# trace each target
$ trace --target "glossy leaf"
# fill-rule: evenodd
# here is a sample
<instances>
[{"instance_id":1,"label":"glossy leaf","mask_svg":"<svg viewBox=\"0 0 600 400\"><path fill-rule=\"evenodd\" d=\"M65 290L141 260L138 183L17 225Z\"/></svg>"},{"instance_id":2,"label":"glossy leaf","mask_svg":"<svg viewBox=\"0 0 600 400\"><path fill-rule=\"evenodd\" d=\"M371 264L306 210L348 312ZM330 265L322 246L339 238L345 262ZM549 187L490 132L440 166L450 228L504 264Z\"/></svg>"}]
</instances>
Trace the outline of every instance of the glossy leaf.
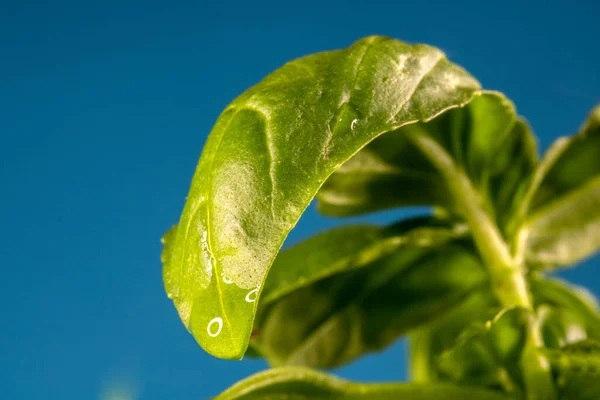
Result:
<instances>
[{"instance_id":1,"label":"glossy leaf","mask_svg":"<svg viewBox=\"0 0 600 400\"><path fill-rule=\"evenodd\" d=\"M537 169L520 211L522 215L529 214L520 230L519 237L528 262L545 267L570 265L590 256L600 248L600 105L591 112L587 121L576 136L558 139L549 150Z\"/></svg>"},{"instance_id":2,"label":"glossy leaf","mask_svg":"<svg viewBox=\"0 0 600 400\"><path fill-rule=\"evenodd\" d=\"M574 343L557 350L547 350L556 378L559 390L560 400L596 400L600 398L600 342L588 340Z\"/></svg>"},{"instance_id":3,"label":"glossy leaf","mask_svg":"<svg viewBox=\"0 0 600 400\"><path fill-rule=\"evenodd\" d=\"M501 93L485 92L474 98L466 107L452 110L425 124L409 125L381 136L373 141L331 175L317 194L320 211L329 215L342 216L370 212L391 207L413 205L431 205L445 208L458 214L462 211L455 206L440 173L411 141L406 133L426 134L437 140L460 168L464 169L484 196L488 196L491 203L495 205L500 216L512 208L515 197L524 179L531 173L536 161L535 144L529 129L517 116L513 105Z\"/></svg>"},{"instance_id":4,"label":"glossy leaf","mask_svg":"<svg viewBox=\"0 0 600 400\"><path fill-rule=\"evenodd\" d=\"M267 399L310 400L315 399L350 400L437 400L441 398L454 399L485 400L508 400L509 398L495 392L469 387L463 387L447 384L433 384L423 385L399 383L389 384L368 384L354 383L305 368L295 367L288 367L275 369L259 373L240 382L215 398L215 400L262 400Z\"/></svg>"},{"instance_id":5,"label":"glossy leaf","mask_svg":"<svg viewBox=\"0 0 600 400\"><path fill-rule=\"evenodd\" d=\"M284 296L266 296L267 301L260 305L255 326L257 332L252 344L274 365L300 365L327 368L341 365L367 352L381 350L401 335L431 320L442 316L456 305L474 288L486 284L485 273L478 259L469 247L450 239L457 235L447 228L425 226L417 229L413 229L398 237L403 243L397 250L372 261L361 269L351 268L301 286L297 285ZM301 245L282 253L281 259L294 258L300 266L311 258ZM338 252L334 248L313 249L313 254L322 254L324 262L331 258L327 252ZM330 271L330 265L313 260L316 264L306 269L320 271ZM393 228L398 232L415 223L409 223ZM270 275L265 288L274 284ZM279 264L276 260L273 270L278 270Z\"/></svg>"},{"instance_id":6,"label":"glossy leaf","mask_svg":"<svg viewBox=\"0 0 600 400\"><path fill-rule=\"evenodd\" d=\"M520 393L522 389L519 367L520 356L525 344L526 332L530 316L527 310L519 308L503 309L495 318L484 325L476 325L466 329L461 335L455 347L443 353L439 359L438 367L442 375L455 382L501 388L512 393Z\"/></svg>"},{"instance_id":7,"label":"glossy leaf","mask_svg":"<svg viewBox=\"0 0 600 400\"><path fill-rule=\"evenodd\" d=\"M323 183L335 170L376 137L409 124L429 120L452 108L466 105L479 90L479 84L461 68L447 61L442 52L429 46L408 44L382 37L370 37L357 42L347 49L316 54L290 62L233 101L220 116L204 147L177 230L172 236L171 255L163 270L166 290L175 305L184 324L209 353L222 358L241 358L247 347L260 291L270 266L285 238Z\"/></svg>"}]
</instances>

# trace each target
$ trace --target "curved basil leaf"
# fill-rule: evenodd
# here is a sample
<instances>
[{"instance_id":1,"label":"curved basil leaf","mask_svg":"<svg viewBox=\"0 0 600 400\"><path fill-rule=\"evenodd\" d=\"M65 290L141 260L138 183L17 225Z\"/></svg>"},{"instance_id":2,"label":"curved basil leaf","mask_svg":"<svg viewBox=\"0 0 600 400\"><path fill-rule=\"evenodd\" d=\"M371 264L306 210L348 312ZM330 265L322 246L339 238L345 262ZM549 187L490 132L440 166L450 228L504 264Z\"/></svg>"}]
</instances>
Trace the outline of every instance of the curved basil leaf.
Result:
<instances>
[{"instance_id":1,"label":"curved basil leaf","mask_svg":"<svg viewBox=\"0 0 600 400\"><path fill-rule=\"evenodd\" d=\"M529 278L530 289L538 312L546 347L554 348L561 347L586 338L600 340L600 316L596 302L591 294L576 286L556 279L546 279L539 277L533 276Z\"/></svg>"},{"instance_id":2,"label":"curved basil leaf","mask_svg":"<svg viewBox=\"0 0 600 400\"><path fill-rule=\"evenodd\" d=\"M421 385L406 383L372 384L353 383L333 376L305 368L297 367L287 367L274 369L256 374L236 384L214 399L217 400L248 400L281 399L308 400L313 399L352 400L437 400L441 398L454 399L489 400L506 400L510 399L501 394L476 388L458 386L447 384L433 384Z\"/></svg>"},{"instance_id":3,"label":"curved basil leaf","mask_svg":"<svg viewBox=\"0 0 600 400\"><path fill-rule=\"evenodd\" d=\"M335 367L346 363L367 352L381 350L403 334L432 320L441 317L464 299L471 290L486 283L485 273L480 263L471 250L456 242L440 243L431 242L428 246L410 240L409 232L407 243L392 253L374 261L360 269L344 271L300 288L286 295L260 305L255 324L256 335L252 343L267 359L272 365L300 365L324 368ZM421 231L422 238L427 236Z\"/></svg>"},{"instance_id":4,"label":"curved basil leaf","mask_svg":"<svg viewBox=\"0 0 600 400\"><path fill-rule=\"evenodd\" d=\"M391 207L413 205L434 205L459 213L461 209L455 209L442 177L435 167L409 139L409 132L421 134L425 133L437 140L460 167L464 168L480 191L488 196L500 215L511 209L515 196L525 177L529 175L536 162L535 143L529 129L517 116L513 105L502 94L494 92L484 92L477 96L465 107L452 110L425 124L409 125L381 136L374 140L332 174L317 194L319 201L319 210L325 214L338 216L359 214Z\"/></svg>"},{"instance_id":5,"label":"curved basil leaf","mask_svg":"<svg viewBox=\"0 0 600 400\"><path fill-rule=\"evenodd\" d=\"M468 327L461 335L456 346L442 354L439 359L438 368L442 376L458 383L478 385L497 388L501 388L510 393L522 393L523 389L519 366L519 362L524 345L530 315L527 310L520 308L504 309L491 320L484 325Z\"/></svg>"},{"instance_id":6,"label":"curved basil leaf","mask_svg":"<svg viewBox=\"0 0 600 400\"><path fill-rule=\"evenodd\" d=\"M389 38L368 37L343 50L320 53L290 62L241 95L221 114L204 147L177 230L174 235L170 260L164 266L163 272L166 290L176 307L183 322L204 349L220 358L242 358L248 344L258 297L269 268L284 240L327 177L374 138L408 124L429 120L448 110L468 103L479 89L479 84L461 68L449 62L441 51L425 45L409 45Z\"/></svg>"},{"instance_id":7,"label":"curved basil leaf","mask_svg":"<svg viewBox=\"0 0 600 400\"><path fill-rule=\"evenodd\" d=\"M560 400L596 400L600 398L600 342L589 340L585 340L580 342L568 345L560 349L546 350L554 371L559 390L559 396Z\"/></svg>"},{"instance_id":8,"label":"curved basil leaf","mask_svg":"<svg viewBox=\"0 0 600 400\"><path fill-rule=\"evenodd\" d=\"M573 264L591 255L600 248L600 105L593 111L579 133L573 137L560 139L555 142L539 165L523 203L520 214L529 214L521 227L519 237L528 263L549 267Z\"/></svg>"}]
</instances>

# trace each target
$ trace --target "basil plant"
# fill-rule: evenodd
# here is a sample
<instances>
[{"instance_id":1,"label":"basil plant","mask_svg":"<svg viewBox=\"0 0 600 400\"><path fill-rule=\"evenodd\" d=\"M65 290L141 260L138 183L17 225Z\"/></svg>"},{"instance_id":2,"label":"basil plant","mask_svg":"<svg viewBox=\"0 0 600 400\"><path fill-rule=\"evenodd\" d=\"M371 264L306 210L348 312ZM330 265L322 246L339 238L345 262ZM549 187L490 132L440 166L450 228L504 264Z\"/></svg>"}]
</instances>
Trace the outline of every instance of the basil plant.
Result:
<instances>
[{"instance_id":1,"label":"basil plant","mask_svg":"<svg viewBox=\"0 0 600 400\"><path fill-rule=\"evenodd\" d=\"M542 157L537 156L535 136L503 93L482 89L478 81L432 46L407 44L387 37L371 36L358 41L345 49L319 53L288 62L234 100L220 115L204 146L179 223L165 235L162 257L165 289L185 326L207 352L220 358L264 357L273 368L234 385L215 399L344 399L595 400L600 399L600 320L596 300L584 290L550 276L558 269L573 266L600 249L600 106L593 109L577 134L558 139ZM409 336L411 383L356 384L328 375L324 370L344 365L370 352L379 352L405 335ZM352 225L329 230L280 252L284 240L314 198L322 214L337 217L354 216L396 207L427 206L431 212L384 226Z\"/></svg>"}]
</instances>

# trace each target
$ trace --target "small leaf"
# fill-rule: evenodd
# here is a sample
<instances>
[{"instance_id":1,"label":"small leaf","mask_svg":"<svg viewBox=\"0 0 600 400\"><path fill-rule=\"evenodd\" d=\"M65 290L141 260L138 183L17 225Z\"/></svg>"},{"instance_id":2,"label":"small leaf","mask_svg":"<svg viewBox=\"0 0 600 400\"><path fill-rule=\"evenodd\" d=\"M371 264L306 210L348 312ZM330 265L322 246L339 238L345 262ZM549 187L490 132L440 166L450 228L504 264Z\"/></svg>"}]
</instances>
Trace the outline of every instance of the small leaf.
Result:
<instances>
[{"instance_id":1,"label":"small leaf","mask_svg":"<svg viewBox=\"0 0 600 400\"><path fill-rule=\"evenodd\" d=\"M588 338L600 340L600 317L595 299L590 293L579 287L556 279L546 279L536 276L531 276L529 280L530 289L539 315L546 347L557 348Z\"/></svg>"},{"instance_id":2,"label":"small leaf","mask_svg":"<svg viewBox=\"0 0 600 400\"><path fill-rule=\"evenodd\" d=\"M441 398L452 399L487 400L509 400L509 398L495 392L469 387L463 387L447 384L435 384L421 385L406 383L363 384L350 382L306 368L296 367L288 367L269 370L252 376L236 384L213 400L249 400L270 399L309 400L313 399L352 400L437 400Z\"/></svg>"},{"instance_id":3,"label":"small leaf","mask_svg":"<svg viewBox=\"0 0 600 400\"><path fill-rule=\"evenodd\" d=\"M563 347L565 348L546 350L554 371L559 390L559 396L560 400L596 400L600 398L600 342L589 340L586 340Z\"/></svg>"},{"instance_id":4,"label":"small leaf","mask_svg":"<svg viewBox=\"0 0 600 400\"><path fill-rule=\"evenodd\" d=\"M590 256L600 248L600 105L592 111L580 132L572 137L559 139L549 150L536 171L524 200L520 211L520 215L528 215L519 232L520 244L524 251L528 262L543 267L564 266L572 264Z\"/></svg>"},{"instance_id":5,"label":"small leaf","mask_svg":"<svg viewBox=\"0 0 600 400\"><path fill-rule=\"evenodd\" d=\"M559 348L588 338L584 323L579 315L568 311L564 309L552 307L544 304L537 309L537 316L545 347L550 348Z\"/></svg>"},{"instance_id":6,"label":"small leaf","mask_svg":"<svg viewBox=\"0 0 600 400\"><path fill-rule=\"evenodd\" d=\"M522 351L524 347L528 323L530 316L527 310L520 308L504 309L492 320L481 326L476 325L466 329L458 340L458 344L453 348L445 352L440 356L438 365L441 374L455 382L465 384L474 384L491 387L502 388L508 392L520 393L522 389L522 379L520 375L518 365Z\"/></svg>"},{"instance_id":7,"label":"small leaf","mask_svg":"<svg viewBox=\"0 0 600 400\"><path fill-rule=\"evenodd\" d=\"M410 377L417 382L431 382L441 380L437 367L437 362L440 355L445 351L455 346L458 338L465 328L474 324L483 324L497 313L500 307L490 290L487 286L482 290L474 291L446 315L437 318L426 326L411 334L410 347Z\"/></svg>"},{"instance_id":8,"label":"small leaf","mask_svg":"<svg viewBox=\"0 0 600 400\"><path fill-rule=\"evenodd\" d=\"M361 268L356 268L361 262L344 257L336 247L321 247L308 250L309 243L322 245L326 242L317 237L282 253L273 266L273 275L269 276L265 288L279 286L275 279L278 270L304 270L321 272L324 276L318 280L306 279L279 292L278 296L265 296L265 302L261 303L255 325L257 334L252 344L274 365L300 365L327 368L341 365L367 352L381 350L401 335L433 319L441 316L464 298L470 290L485 283L485 274L477 258L472 255L471 251L460 244L451 242L456 233L446 227L427 226L415 227L416 219L392 228L392 232L406 231L395 238L400 247L388 254L381 254L378 259L373 258ZM333 252L347 268L341 271L334 261ZM310 255L320 255L321 261Z\"/></svg>"},{"instance_id":9,"label":"small leaf","mask_svg":"<svg viewBox=\"0 0 600 400\"><path fill-rule=\"evenodd\" d=\"M270 267L285 238L326 179L340 166L376 137L409 124L430 120L448 110L467 104L479 90L479 84L461 68L449 62L441 51L425 45L409 45L389 38L367 37L346 49L316 54L290 62L238 97L219 117L204 147L177 230L174 235L170 260L164 265L163 273L167 294L173 301L183 322L203 348L217 357L238 359L242 357L248 345L259 295Z\"/></svg>"}]
</instances>

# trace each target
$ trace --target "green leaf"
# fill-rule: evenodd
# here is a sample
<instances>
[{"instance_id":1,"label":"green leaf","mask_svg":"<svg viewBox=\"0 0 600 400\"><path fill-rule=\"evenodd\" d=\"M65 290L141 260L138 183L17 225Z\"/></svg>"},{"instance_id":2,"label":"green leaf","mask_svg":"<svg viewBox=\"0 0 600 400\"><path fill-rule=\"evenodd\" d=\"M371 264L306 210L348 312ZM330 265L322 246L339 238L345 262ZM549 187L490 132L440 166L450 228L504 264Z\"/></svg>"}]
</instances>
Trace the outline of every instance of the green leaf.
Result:
<instances>
[{"instance_id":1,"label":"green leaf","mask_svg":"<svg viewBox=\"0 0 600 400\"><path fill-rule=\"evenodd\" d=\"M587 338L600 340L600 316L598 312L598 306L593 296L582 288L556 279L546 279L536 276L531 276L529 280L530 288L539 317L546 347L555 348L561 347Z\"/></svg>"},{"instance_id":2,"label":"green leaf","mask_svg":"<svg viewBox=\"0 0 600 400\"><path fill-rule=\"evenodd\" d=\"M462 333L457 345L440 356L438 367L442 376L455 382L501 388L512 393L520 393L522 389L522 378L519 371L519 360L525 344L530 315L527 310L520 308L504 309L492 320L483 325L469 327Z\"/></svg>"},{"instance_id":3,"label":"green leaf","mask_svg":"<svg viewBox=\"0 0 600 400\"><path fill-rule=\"evenodd\" d=\"M258 297L269 268L284 240L323 183L335 170L376 137L409 124L429 120L452 108L466 105L479 90L479 84L461 68L447 61L442 52L429 46L407 44L384 37L368 37L343 50L320 53L290 62L241 95L221 114L204 147L179 224L173 238L171 257L163 269L166 290L176 307L183 322L203 348L219 358L242 358L248 344Z\"/></svg>"},{"instance_id":4,"label":"green leaf","mask_svg":"<svg viewBox=\"0 0 600 400\"><path fill-rule=\"evenodd\" d=\"M171 258L174 246L173 246L175 234L176 234L177 226L173 226L163 237L161 241L163 245L163 249L161 253L161 262L164 264L168 264Z\"/></svg>"},{"instance_id":5,"label":"green leaf","mask_svg":"<svg viewBox=\"0 0 600 400\"><path fill-rule=\"evenodd\" d=\"M570 265L590 256L600 248L600 105L593 111L579 133L573 137L560 139L555 142L539 165L531 183L520 210L521 215L528 214L519 232L520 245L528 262L544 267L563 266Z\"/></svg>"},{"instance_id":6,"label":"green leaf","mask_svg":"<svg viewBox=\"0 0 600 400\"><path fill-rule=\"evenodd\" d=\"M287 367L274 369L256 374L236 384L214 399L217 400L262 400L267 399L308 400L312 399L367 400L437 400L441 398L454 399L485 400L509 400L504 396L495 392L469 387L463 387L447 384L432 384L422 385L401 383L371 384L352 383L326 374L305 368L297 367Z\"/></svg>"},{"instance_id":7,"label":"green leaf","mask_svg":"<svg viewBox=\"0 0 600 400\"><path fill-rule=\"evenodd\" d=\"M272 266L262 292L261 306L279 298L288 293L340 272L345 272L360 268L390 253L401 246L408 245L427 247L442 244L466 234L466 226L462 225L449 226L445 221L427 217L409 219L386 228L372 225L343 226L322 233L278 254Z\"/></svg>"},{"instance_id":8,"label":"green leaf","mask_svg":"<svg viewBox=\"0 0 600 400\"><path fill-rule=\"evenodd\" d=\"M351 215L400 206L427 205L442 207L459 214L461 210L454 204L441 174L411 141L409 133L421 135L426 134L437 140L458 165L466 171L474 183L496 208L500 216L512 208L515 196L525 178L531 173L536 161L535 144L529 129L517 116L513 105L501 93L485 92L474 98L466 107L452 110L425 124L409 125L376 138L329 177L318 193L319 210L325 214L337 216Z\"/></svg>"},{"instance_id":9,"label":"green leaf","mask_svg":"<svg viewBox=\"0 0 600 400\"><path fill-rule=\"evenodd\" d=\"M411 334L410 339L410 374L412 379L417 382L431 382L440 380L441 376L438 371L437 364L439 356L445 351L455 346L458 338L465 328L474 324L483 324L497 313L500 307L488 286L482 290L475 291L469 295L458 305L446 315L440 316L424 327Z\"/></svg>"},{"instance_id":10,"label":"green leaf","mask_svg":"<svg viewBox=\"0 0 600 400\"><path fill-rule=\"evenodd\" d=\"M430 320L441 316L464 298L470 290L485 283L485 273L479 261L468 247L450 240L461 234L430 219L418 219L393 226L384 231L395 233L392 237L398 248L391 253L357 252L358 248L330 247L327 239L332 236L340 237L342 231L336 230L322 234L284 252L276 259L264 289L265 297L259 308L255 324L256 334L252 345L274 365L300 365L327 368L341 365L367 352L381 350L401 335ZM280 279L287 274L293 274L293 279ZM365 258L365 253L379 256ZM304 270L314 275L304 275Z\"/></svg>"},{"instance_id":11,"label":"green leaf","mask_svg":"<svg viewBox=\"0 0 600 400\"><path fill-rule=\"evenodd\" d=\"M586 340L577 343L571 344L560 349L546 350L552 365L556 377L556 381L558 385L560 400L596 400L600 398L600 342L590 340Z\"/></svg>"}]
</instances>

